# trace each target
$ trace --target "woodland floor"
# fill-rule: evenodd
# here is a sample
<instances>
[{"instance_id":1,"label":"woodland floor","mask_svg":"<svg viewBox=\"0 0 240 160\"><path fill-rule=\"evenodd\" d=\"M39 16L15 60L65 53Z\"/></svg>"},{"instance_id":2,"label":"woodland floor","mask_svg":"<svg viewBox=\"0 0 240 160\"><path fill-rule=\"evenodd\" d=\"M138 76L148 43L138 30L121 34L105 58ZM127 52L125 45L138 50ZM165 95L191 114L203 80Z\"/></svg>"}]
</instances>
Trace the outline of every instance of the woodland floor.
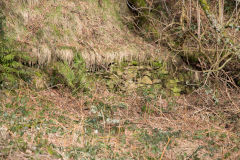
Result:
<instances>
[{"instance_id":1,"label":"woodland floor","mask_svg":"<svg viewBox=\"0 0 240 160\"><path fill-rule=\"evenodd\" d=\"M240 160L240 92L223 86L215 89L207 86L201 87L186 95L180 93L182 88L178 88L177 83L187 79L177 80L173 76L171 80L164 69L154 70L154 74L144 71L141 78L148 77L145 87L140 87L133 83L125 86L126 91L115 90L115 86L126 81L124 70L118 71L107 78L113 81L108 84L104 81L97 80L90 90L74 93L62 86L38 90L24 84L17 89L0 91L0 159L18 160L29 159L49 160L58 159L66 160L71 159L116 159L128 160L132 159L163 160L196 160L225 159ZM57 57L63 60L72 61L74 52L71 48L79 48L89 67L94 64L101 66L104 58L107 65L115 59L121 61L127 59L145 61L148 57L159 60L161 54L164 59L168 52L163 49L156 48L131 32L128 27L123 25L121 17L122 12L128 11L125 1L117 7L108 1L103 1L103 7L99 7L97 1L57 1L57 7L54 0L36 4L37 8L24 6L20 0L16 6L16 2L6 1L6 12L12 11L7 21L7 37L13 36L17 41L21 40L30 45L25 49L36 51L35 55L43 55L38 63L47 63L51 57ZM153 77L157 74L168 80L173 91L180 95L170 96L164 93L161 82L155 85L150 85L160 77ZM140 70L135 67L130 67L131 71L128 76L132 83ZM107 85L112 85L111 90ZM25 32L19 32L20 28ZM134 88L129 90L129 86Z\"/></svg>"},{"instance_id":2,"label":"woodland floor","mask_svg":"<svg viewBox=\"0 0 240 160\"><path fill-rule=\"evenodd\" d=\"M118 93L110 92L104 84L99 81L94 90L92 90L87 93L80 93L73 96L71 92L66 89L59 89L49 88L41 91L37 91L28 87L21 87L17 90L9 92L1 93L0 116L0 159L125 159L164 159L168 160L177 159L231 159L235 160L240 159L240 107L239 94L228 89L217 90L218 92L205 88L199 89L188 95L182 95L178 97L167 98L159 94L155 94L155 90L150 86L146 88L135 90L131 92Z\"/></svg>"}]
</instances>

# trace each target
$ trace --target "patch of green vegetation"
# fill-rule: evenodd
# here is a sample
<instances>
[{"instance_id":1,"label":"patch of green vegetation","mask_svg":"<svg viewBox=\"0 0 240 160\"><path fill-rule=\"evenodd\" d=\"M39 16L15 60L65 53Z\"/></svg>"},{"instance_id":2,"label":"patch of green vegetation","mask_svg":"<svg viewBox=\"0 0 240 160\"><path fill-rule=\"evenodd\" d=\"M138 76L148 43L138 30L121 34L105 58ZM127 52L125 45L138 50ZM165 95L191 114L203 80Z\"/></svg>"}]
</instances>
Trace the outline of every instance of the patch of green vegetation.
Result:
<instances>
[{"instance_id":1,"label":"patch of green vegetation","mask_svg":"<svg viewBox=\"0 0 240 160\"><path fill-rule=\"evenodd\" d=\"M5 105L0 105L0 112L6 113L0 115L0 128L5 125L8 128L4 133L6 136L0 138L0 144L2 141L4 145L0 145L0 154L0 158L4 156L6 157L13 152L22 152L25 156L29 158L33 158L31 154L29 155L30 152L39 155L48 153L51 156L57 158L63 158L56 150L56 146L51 143L44 135L54 133L61 132L65 132L61 126L57 126L56 123L52 123L55 121L44 119L51 114L54 109L52 108L44 107L44 118L37 112L43 112L40 110L36 111L36 106L29 106L30 101L28 97L24 96L16 96L12 102ZM48 126L44 134L41 131L44 126ZM30 131L35 133L33 135L29 135ZM3 134L2 130L0 129L0 134ZM32 142L30 147L29 143L30 140ZM9 132L13 133L13 135L10 135ZM59 134L62 135L64 134Z\"/></svg>"},{"instance_id":2,"label":"patch of green vegetation","mask_svg":"<svg viewBox=\"0 0 240 160\"><path fill-rule=\"evenodd\" d=\"M91 97L89 102L84 104L86 114L64 109L51 102L43 97L38 97L40 92L31 91L25 94L24 90L20 90L16 93L11 93L8 102L0 103L0 158L7 159L11 155L16 155L20 154L27 158L38 159L38 157L45 156L51 159L56 159L67 158L78 159L83 157L87 159L145 159L160 159L161 156L167 157L169 153L178 149L178 143L182 143L186 140L190 141L196 145L190 152L177 152L176 159L201 159L205 157L215 158L222 146L228 148L223 157L230 158L239 152L239 137L229 137L228 133L218 131L214 129L210 130L206 129L195 131L195 133L177 130L171 128L163 130L159 129L155 129L143 123L141 112L151 114L151 118L161 114L174 116L177 108L177 103L175 99L168 99L167 107L163 108L158 108L159 114L155 112L154 107L159 107L158 99L154 94L154 88L150 88L137 95L141 97L141 103L136 108L129 106L133 103L116 102L115 98L100 99ZM131 109L137 115L133 121L132 116ZM222 143L229 139L229 142L224 143L230 146L224 146ZM127 118L127 111L131 118Z\"/></svg>"},{"instance_id":3,"label":"patch of green vegetation","mask_svg":"<svg viewBox=\"0 0 240 160\"><path fill-rule=\"evenodd\" d=\"M63 34L62 31L58 28L60 27L55 24L52 24L50 25L52 30L54 34L55 35L60 38L64 37L63 36Z\"/></svg>"},{"instance_id":4,"label":"patch of green vegetation","mask_svg":"<svg viewBox=\"0 0 240 160\"><path fill-rule=\"evenodd\" d=\"M0 104L0 159L6 157L20 153L25 157L37 159L38 156L46 156L51 159L67 157L77 159L81 157L90 158L94 159L102 155L105 150L109 151L108 156L113 157L120 156L113 153L111 144L105 143L100 137L96 136L104 133L104 126L102 123L103 117L96 115L85 119L83 130L79 128L73 128L74 125L76 127L81 124L76 119L80 118L62 110L57 109L44 99L36 99L37 104L32 104L31 100L26 96L16 94L18 95L12 99L11 103L4 104ZM59 138L61 143L67 135L68 138L77 137L71 141L75 143L67 145L69 146L64 146L54 143L56 139L57 142ZM97 109L101 112L105 107L107 111L110 106L99 102ZM111 134L116 134L119 130L116 126L111 129ZM92 143L93 138L97 140L97 142ZM7 134L6 140L2 134ZM8 126L6 130L4 130L4 126ZM80 148L79 144L85 144ZM85 137L83 142L81 137ZM13 133L10 136L9 132ZM50 136L54 136L49 139Z\"/></svg>"},{"instance_id":5,"label":"patch of green vegetation","mask_svg":"<svg viewBox=\"0 0 240 160\"><path fill-rule=\"evenodd\" d=\"M181 132L179 131L174 132L170 131L167 131L167 132L157 129L152 129L152 133L148 133L147 131L140 131L139 135L137 135L138 139L138 141L142 144L142 148L150 153L146 154L149 156L151 155L151 153L156 156L152 157L154 159L159 159L163 153L163 151L162 153L165 144L167 143L168 145L166 149L170 149L169 147L171 146L172 140L172 139L177 138L181 135Z\"/></svg>"},{"instance_id":6,"label":"patch of green vegetation","mask_svg":"<svg viewBox=\"0 0 240 160\"><path fill-rule=\"evenodd\" d=\"M91 134L95 132L95 133L99 133L103 134L104 133L104 129L102 124L101 123L103 119L100 115L99 117L90 117L86 119L85 124L86 124L85 129L86 134Z\"/></svg>"},{"instance_id":7,"label":"patch of green vegetation","mask_svg":"<svg viewBox=\"0 0 240 160\"><path fill-rule=\"evenodd\" d=\"M5 19L0 10L0 88L6 88L17 87L17 83L19 79L22 79L26 81L30 80L30 78L31 72L27 69L29 68L24 65L29 59L29 57L27 53L21 52L17 50L18 44L15 42L6 39L5 40L3 26L4 28L4 21Z\"/></svg>"},{"instance_id":8,"label":"patch of green vegetation","mask_svg":"<svg viewBox=\"0 0 240 160\"><path fill-rule=\"evenodd\" d=\"M184 89L179 83L180 81L177 79L171 79L167 80L166 84L166 88L170 89L175 96L179 96L180 94Z\"/></svg>"},{"instance_id":9,"label":"patch of green vegetation","mask_svg":"<svg viewBox=\"0 0 240 160\"><path fill-rule=\"evenodd\" d=\"M94 133L98 133L103 134L109 131L106 131L104 130L105 126L111 125L110 133L113 134L120 133L118 132L122 132L126 129L123 127L119 128L118 126L120 121L119 119L115 119L113 115L113 113L117 111L120 108L126 107L122 104L118 105L113 105L113 106L102 102L100 101L97 102L94 102L94 105L91 106L91 111L90 109L91 115L91 116L87 118L85 122L86 126L86 132L89 134Z\"/></svg>"},{"instance_id":10,"label":"patch of green vegetation","mask_svg":"<svg viewBox=\"0 0 240 160\"><path fill-rule=\"evenodd\" d=\"M59 61L54 63L53 66L53 73L49 73L51 77L51 81L52 85L60 84L64 84L72 89L73 89L73 93L75 93L79 90L83 90L87 92L89 83L87 81L87 76L85 63L83 59L80 54L81 53L75 52L76 53L72 64L68 64L67 62L63 62Z\"/></svg>"},{"instance_id":11,"label":"patch of green vegetation","mask_svg":"<svg viewBox=\"0 0 240 160\"><path fill-rule=\"evenodd\" d=\"M75 75L73 71L69 65L68 66L67 62L56 62L54 68L53 78L55 78L54 83L66 84L68 86L72 88L74 87L73 80L74 82L75 76Z\"/></svg>"}]
</instances>

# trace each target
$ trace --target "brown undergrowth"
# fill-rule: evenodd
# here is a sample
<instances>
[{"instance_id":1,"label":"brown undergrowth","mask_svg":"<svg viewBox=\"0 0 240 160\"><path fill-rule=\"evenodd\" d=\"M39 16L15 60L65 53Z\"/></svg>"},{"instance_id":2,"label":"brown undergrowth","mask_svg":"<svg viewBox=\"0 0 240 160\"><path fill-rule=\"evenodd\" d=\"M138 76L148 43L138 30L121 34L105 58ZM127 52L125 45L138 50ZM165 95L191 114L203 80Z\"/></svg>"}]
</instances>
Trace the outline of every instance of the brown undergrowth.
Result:
<instances>
[{"instance_id":1,"label":"brown undergrowth","mask_svg":"<svg viewBox=\"0 0 240 160\"><path fill-rule=\"evenodd\" d=\"M76 96L72 96L70 92L65 89L59 90L50 88L42 91L34 91L26 87L16 91L15 94L6 94L1 104L1 109L0 132L2 136L0 139L1 146L0 153L0 157L4 159L26 159L30 158L51 159L118 159L215 159L219 158L224 159L238 159L240 154L239 145L240 140L239 129L240 104L239 99L239 92L235 92L226 88L223 88L213 91L207 88L199 89L189 95L183 95L179 97L162 99L162 95L146 94L145 90L136 90L129 93L116 93L110 92L103 84L99 83L95 85L95 89L86 94L80 93Z\"/></svg>"}]
</instances>

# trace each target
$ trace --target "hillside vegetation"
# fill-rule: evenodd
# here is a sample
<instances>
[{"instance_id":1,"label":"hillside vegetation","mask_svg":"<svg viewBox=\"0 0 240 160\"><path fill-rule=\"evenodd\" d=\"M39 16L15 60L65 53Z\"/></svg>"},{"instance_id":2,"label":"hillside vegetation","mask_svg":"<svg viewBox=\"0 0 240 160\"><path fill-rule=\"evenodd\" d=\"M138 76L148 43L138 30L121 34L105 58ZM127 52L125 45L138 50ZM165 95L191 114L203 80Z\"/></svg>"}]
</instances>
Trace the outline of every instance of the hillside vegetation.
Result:
<instances>
[{"instance_id":1,"label":"hillside vegetation","mask_svg":"<svg viewBox=\"0 0 240 160\"><path fill-rule=\"evenodd\" d=\"M134 36L123 24L121 20L121 15L120 11L127 9L124 2L103 1L103 7L100 7L96 1L53 1L55 0L45 1L36 0L16 1L12 0L10 1L3 1L1 6L4 6L3 13L5 17L4 22L5 24L3 30L7 39L21 43L21 49L26 52L30 53L32 57L36 57L35 61L31 61L32 65L36 64L41 65L45 65L57 60L58 59L72 63L75 52L80 52L89 68L93 65L101 65L110 63L114 60L121 61L125 59L131 60L135 58L140 59L144 59L146 54L158 54L154 47L146 43L139 37Z\"/></svg>"},{"instance_id":2,"label":"hillside vegetation","mask_svg":"<svg viewBox=\"0 0 240 160\"><path fill-rule=\"evenodd\" d=\"M165 1L157 0L118 0L0 0L0 159L135 159L180 159L205 159L240 159L240 95L239 91L240 79L240 66L239 47L240 37L239 1L171 0Z\"/></svg>"}]
</instances>

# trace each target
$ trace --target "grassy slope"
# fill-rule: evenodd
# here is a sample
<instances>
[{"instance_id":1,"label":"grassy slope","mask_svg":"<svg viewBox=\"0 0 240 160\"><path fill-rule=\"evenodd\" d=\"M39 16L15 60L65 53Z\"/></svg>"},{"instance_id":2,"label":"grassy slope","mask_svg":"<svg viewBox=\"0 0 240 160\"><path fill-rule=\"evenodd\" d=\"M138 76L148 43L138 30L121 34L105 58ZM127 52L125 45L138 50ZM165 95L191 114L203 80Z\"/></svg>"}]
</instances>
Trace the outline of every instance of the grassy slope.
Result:
<instances>
[{"instance_id":1,"label":"grassy slope","mask_svg":"<svg viewBox=\"0 0 240 160\"><path fill-rule=\"evenodd\" d=\"M34 57L37 57L37 62L32 62L33 64L37 63L41 65L47 64L58 59L64 60L70 63L72 62L75 52L80 52L86 61L89 68L100 65L109 64L115 60L120 61L127 59L129 60L134 59L145 60L147 56L156 56L158 51L152 46L130 32L122 23L121 14L127 10L125 3L120 1L108 0L103 1L102 8L98 5L97 1L78 1L70 0L72 1L51 0L47 1L37 0L38 1L33 0L19 1L12 0L3 2L5 6L4 13L6 17L6 26L4 30L6 37L11 40L15 40L23 44L22 45L21 49L29 53Z\"/></svg>"}]
</instances>

